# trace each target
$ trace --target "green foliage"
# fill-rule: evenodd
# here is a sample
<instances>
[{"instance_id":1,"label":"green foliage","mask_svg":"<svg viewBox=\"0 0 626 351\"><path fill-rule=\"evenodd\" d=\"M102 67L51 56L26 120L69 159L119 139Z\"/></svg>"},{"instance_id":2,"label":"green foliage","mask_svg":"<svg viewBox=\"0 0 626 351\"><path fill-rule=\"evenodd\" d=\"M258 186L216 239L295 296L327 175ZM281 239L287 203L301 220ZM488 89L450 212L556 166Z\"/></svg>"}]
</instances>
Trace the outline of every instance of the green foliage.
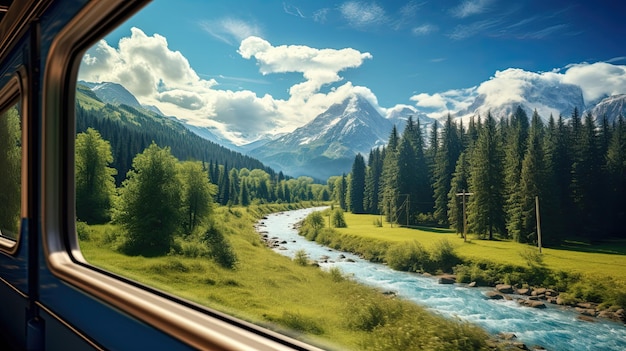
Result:
<instances>
[{"instance_id":1,"label":"green foliage","mask_svg":"<svg viewBox=\"0 0 626 351\"><path fill-rule=\"evenodd\" d=\"M19 230L21 198L21 155L22 151L21 124L21 120L17 105L0 113L0 231L2 235L10 238L17 239Z\"/></svg>"},{"instance_id":2,"label":"green foliage","mask_svg":"<svg viewBox=\"0 0 626 351\"><path fill-rule=\"evenodd\" d=\"M333 211L332 216L332 223L333 227L338 228L346 228L347 224L345 220L344 214L342 209L338 208Z\"/></svg>"},{"instance_id":3,"label":"green foliage","mask_svg":"<svg viewBox=\"0 0 626 351\"><path fill-rule=\"evenodd\" d=\"M353 163L350 181L349 202L349 207L352 213L364 213L364 201L365 183L366 171L365 162L363 157L359 152L355 157L355 159Z\"/></svg>"},{"instance_id":4,"label":"green foliage","mask_svg":"<svg viewBox=\"0 0 626 351\"><path fill-rule=\"evenodd\" d=\"M87 224L87 223L79 221L76 221L76 229L77 235L79 240L83 241L87 241L90 240L91 236L92 235L91 230Z\"/></svg>"},{"instance_id":5,"label":"green foliage","mask_svg":"<svg viewBox=\"0 0 626 351\"><path fill-rule=\"evenodd\" d=\"M455 249L452 243L446 239L442 239L434 244L431 250L430 254L430 258L437 270L449 271L457 264L461 261L457 254L455 253Z\"/></svg>"},{"instance_id":6,"label":"green foliage","mask_svg":"<svg viewBox=\"0 0 626 351\"><path fill-rule=\"evenodd\" d=\"M278 318L276 321L289 328L296 331L307 333L315 335L319 335L324 334L324 330L320 323L314 319L310 317L304 316L303 314L286 311L283 311L282 317Z\"/></svg>"},{"instance_id":7,"label":"green foliage","mask_svg":"<svg viewBox=\"0 0 626 351\"><path fill-rule=\"evenodd\" d=\"M307 266L308 264L308 256L305 250L303 249L299 249L301 250L296 251L294 255L293 261L297 264L301 266Z\"/></svg>"},{"instance_id":8,"label":"green foliage","mask_svg":"<svg viewBox=\"0 0 626 351\"><path fill-rule=\"evenodd\" d=\"M431 262L430 255L426 249L417 241L414 241L406 243L400 243L390 246L385 255L385 260L391 269L413 272L423 272L429 270L431 267Z\"/></svg>"},{"instance_id":9,"label":"green foliage","mask_svg":"<svg viewBox=\"0 0 626 351\"><path fill-rule=\"evenodd\" d=\"M85 133L79 133L76 138L75 149L76 213L78 219L89 223L100 224L109 221L111 216L111 209L115 192L115 176L118 171L108 166L113 162L113 158L110 143L102 138L99 132L89 127Z\"/></svg>"},{"instance_id":10,"label":"green foliage","mask_svg":"<svg viewBox=\"0 0 626 351\"><path fill-rule=\"evenodd\" d=\"M331 267L328 272L329 272L330 275L332 280L335 282L341 282L345 280L346 279L343 274L341 270L337 267Z\"/></svg>"},{"instance_id":11,"label":"green foliage","mask_svg":"<svg viewBox=\"0 0 626 351\"><path fill-rule=\"evenodd\" d=\"M211 225L204 235L203 239L209 251L208 256L221 266L224 268L233 269L237 262L237 257L233 249L222 233L222 231L214 225Z\"/></svg>"},{"instance_id":12,"label":"green foliage","mask_svg":"<svg viewBox=\"0 0 626 351\"><path fill-rule=\"evenodd\" d=\"M316 211L307 217L306 221L308 225L309 225L316 231L324 227L325 223L324 217L320 211Z\"/></svg>"},{"instance_id":13,"label":"green foliage","mask_svg":"<svg viewBox=\"0 0 626 351\"><path fill-rule=\"evenodd\" d=\"M133 170L128 173L128 177L120 191L120 201L118 201L115 219L127 233L123 247L124 252L133 255L144 255L149 256L162 255L169 252L174 236L179 229L182 221L181 214L181 184L177 171L177 160L171 154L169 148L162 149L153 143L141 154L137 155L133 161Z\"/></svg>"},{"instance_id":14,"label":"green foliage","mask_svg":"<svg viewBox=\"0 0 626 351\"><path fill-rule=\"evenodd\" d=\"M209 182L208 173L203 169L201 162L192 162L188 161L179 165L179 172L182 185L182 202L184 217L184 223L187 233L191 233L194 228L199 225L202 221L207 219L212 210L214 197L218 189L214 185Z\"/></svg>"}]
</instances>

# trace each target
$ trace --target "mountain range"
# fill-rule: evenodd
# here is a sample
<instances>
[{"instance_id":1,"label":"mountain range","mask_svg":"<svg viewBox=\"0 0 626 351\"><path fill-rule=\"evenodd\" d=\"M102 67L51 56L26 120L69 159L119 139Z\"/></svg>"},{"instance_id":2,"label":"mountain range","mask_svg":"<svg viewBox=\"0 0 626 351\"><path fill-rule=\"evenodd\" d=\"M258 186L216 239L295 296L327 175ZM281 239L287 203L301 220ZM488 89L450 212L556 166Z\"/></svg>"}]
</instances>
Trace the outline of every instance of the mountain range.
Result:
<instances>
[{"instance_id":1,"label":"mountain range","mask_svg":"<svg viewBox=\"0 0 626 351\"><path fill-rule=\"evenodd\" d=\"M367 157L372 148L386 144L393 126L396 125L401 133L409 116L419 121L426 131L433 124L442 122L428 116L427 112L410 105L399 105L386 111L385 116L365 98L358 95L353 95L342 102L332 105L325 111L306 124L289 133L276 138L257 141L248 145L238 146L209 129L191 125L183 121L177 120L188 129L201 137L238 152L246 154L259 160L268 166L291 176L310 176L322 181L331 176L350 172L355 155L359 153ZM477 94L470 105L460 111L451 114L453 118L465 120L472 116L485 116L489 112L497 119L507 117L520 105L530 118L535 110L546 121L552 114L555 118L561 115L567 120L575 108L584 113L589 112L595 117L606 115L611 123L619 114L626 115L626 94L609 96L592 103L585 104L581 87L572 84L537 82L525 86L515 99L503 99L496 94ZM156 107L141 105L134 96L120 84L110 83L93 83L81 82L90 88L102 101L116 105L123 104L160 113Z\"/></svg>"}]
</instances>

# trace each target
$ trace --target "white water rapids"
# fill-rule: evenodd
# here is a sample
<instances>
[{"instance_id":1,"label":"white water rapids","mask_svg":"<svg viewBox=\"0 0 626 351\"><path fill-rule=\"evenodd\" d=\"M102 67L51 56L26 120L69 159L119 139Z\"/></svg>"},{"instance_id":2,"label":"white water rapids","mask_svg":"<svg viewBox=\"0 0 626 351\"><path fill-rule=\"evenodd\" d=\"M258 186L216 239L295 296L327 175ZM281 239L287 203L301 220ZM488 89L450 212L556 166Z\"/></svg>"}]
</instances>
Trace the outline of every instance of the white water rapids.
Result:
<instances>
[{"instance_id":1,"label":"white water rapids","mask_svg":"<svg viewBox=\"0 0 626 351\"><path fill-rule=\"evenodd\" d=\"M492 334L505 333L514 333L517 339L530 347L538 345L552 351L567 350L588 350L621 351L626 350L626 325L600 319L593 322L582 321L576 317L580 315L571 309L548 304L546 309L536 309L520 306L516 301L488 300L483 294L492 288L468 288L462 285L446 285L438 284L435 278L422 276L418 274L395 271L382 264L371 263L352 254L329 249L298 235L294 225L316 209L303 209L270 215L259 224L259 230L266 232L269 237L276 237L287 242L274 251L292 258L295 252L302 249L306 251L310 259L318 260L322 269L337 267L360 283L395 292L398 296L426 307L435 312L451 318L458 318L478 325ZM329 256L328 263L321 263L323 256ZM346 258L340 259L340 254Z\"/></svg>"}]
</instances>

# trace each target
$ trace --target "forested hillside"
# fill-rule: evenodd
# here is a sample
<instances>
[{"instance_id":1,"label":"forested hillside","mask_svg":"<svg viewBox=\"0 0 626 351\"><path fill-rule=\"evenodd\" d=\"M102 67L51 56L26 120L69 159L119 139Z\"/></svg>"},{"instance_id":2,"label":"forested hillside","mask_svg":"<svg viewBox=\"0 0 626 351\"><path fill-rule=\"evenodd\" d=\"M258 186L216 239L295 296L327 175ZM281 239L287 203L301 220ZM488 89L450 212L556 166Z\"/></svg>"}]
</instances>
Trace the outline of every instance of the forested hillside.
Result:
<instances>
[{"instance_id":1,"label":"forested hillside","mask_svg":"<svg viewBox=\"0 0 626 351\"><path fill-rule=\"evenodd\" d=\"M98 130L104 139L110 142L114 160L112 166L117 170L116 183L118 187L125 178L134 157L148 147L153 141L161 147L170 147L173 155L181 160L196 160L214 164L226 165L230 168L262 169L274 177L275 172L257 160L226 148L202 138L191 132L178 123L167 118L146 110L141 111L126 105L115 106L111 104L106 104L99 100L96 96L88 87L79 84L77 88L76 125L76 133L86 132L88 126Z\"/></svg>"},{"instance_id":2,"label":"forested hillside","mask_svg":"<svg viewBox=\"0 0 626 351\"><path fill-rule=\"evenodd\" d=\"M546 126L536 111L530 119L519 107L510 117L497 122L490 114L472 119L469 125L457 124L449 116L440 133L436 128L430 133L429 142L425 144L421 126L410 119L402 136L393 128L386 148L372 150L366 165L359 154L355 160L346 197L346 206L356 213L383 213L388 220L399 224L452 226L459 232L463 232L463 210L461 193L467 192L466 205L469 231L491 239L497 237L532 243L537 241L536 196L539 201L541 229L544 242L555 243L563 239L579 238L590 242L611 237L624 237L624 221L626 217L626 123L622 116L594 118L591 114L580 115L575 109L569 121L551 116Z\"/></svg>"}]
</instances>

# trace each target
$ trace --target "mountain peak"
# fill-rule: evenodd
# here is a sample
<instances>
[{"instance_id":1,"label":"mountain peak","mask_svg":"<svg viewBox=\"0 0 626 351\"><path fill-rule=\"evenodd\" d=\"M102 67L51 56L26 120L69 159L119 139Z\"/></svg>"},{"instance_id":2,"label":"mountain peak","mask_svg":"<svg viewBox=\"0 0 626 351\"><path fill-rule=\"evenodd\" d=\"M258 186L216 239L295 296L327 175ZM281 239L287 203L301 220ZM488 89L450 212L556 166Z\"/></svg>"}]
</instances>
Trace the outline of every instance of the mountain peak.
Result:
<instances>
[{"instance_id":1,"label":"mountain peak","mask_svg":"<svg viewBox=\"0 0 626 351\"><path fill-rule=\"evenodd\" d=\"M101 101L117 106L124 104L136 108L142 108L142 106L132 93L129 92L125 87L120 84L111 82L103 82L97 83L80 81L80 83L89 87Z\"/></svg>"}]
</instances>

